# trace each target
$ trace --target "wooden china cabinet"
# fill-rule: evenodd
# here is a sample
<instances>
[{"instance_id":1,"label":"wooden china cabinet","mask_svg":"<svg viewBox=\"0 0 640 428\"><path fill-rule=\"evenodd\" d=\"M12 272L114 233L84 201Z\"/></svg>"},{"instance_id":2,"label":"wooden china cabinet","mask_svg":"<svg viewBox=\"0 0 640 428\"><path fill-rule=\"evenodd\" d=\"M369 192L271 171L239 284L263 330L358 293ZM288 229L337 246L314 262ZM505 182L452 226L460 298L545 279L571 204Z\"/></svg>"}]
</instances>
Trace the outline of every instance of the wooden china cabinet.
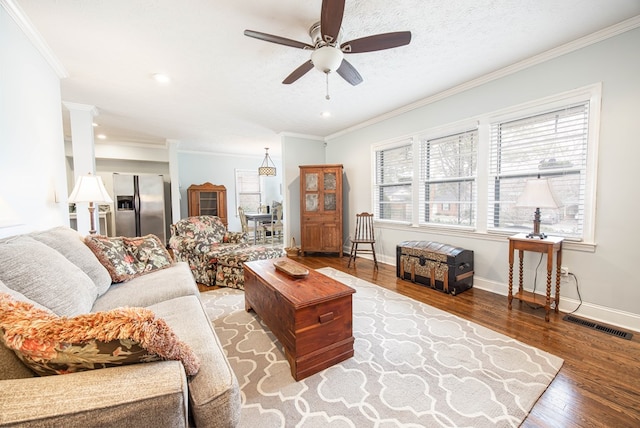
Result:
<instances>
[{"instance_id":1,"label":"wooden china cabinet","mask_svg":"<svg viewBox=\"0 0 640 428\"><path fill-rule=\"evenodd\" d=\"M343 252L343 217L342 194L343 166L336 164L330 165L308 165L300 166L301 216L301 249L303 257L306 252L319 252L338 253L342 258Z\"/></svg>"},{"instance_id":2,"label":"wooden china cabinet","mask_svg":"<svg viewBox=\"0 0 640 428\"><path fill-rule=\"evenodd\" d=\"M208 182L200 185L192 185L187 189L188 201L188 212L189 216L211 215L219 217L226 227L228 224L226 194L226 188L222 185L215 185Z\"/></svg>"}]
</instances>

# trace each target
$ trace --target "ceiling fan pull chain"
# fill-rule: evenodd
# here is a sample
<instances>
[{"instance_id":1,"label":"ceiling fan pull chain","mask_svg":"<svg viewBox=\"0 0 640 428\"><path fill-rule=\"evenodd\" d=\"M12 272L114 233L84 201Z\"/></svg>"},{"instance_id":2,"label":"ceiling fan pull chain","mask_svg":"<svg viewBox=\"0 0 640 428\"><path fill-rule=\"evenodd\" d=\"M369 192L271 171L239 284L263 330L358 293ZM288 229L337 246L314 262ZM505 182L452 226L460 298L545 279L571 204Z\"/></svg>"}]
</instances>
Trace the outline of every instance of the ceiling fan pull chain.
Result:
<instances>
[{"instance_id":1,"label":"ceiling fan pull chain","mask_svg":"<svg viewBox=\"0 0 640 428\"><path fill-rule=\"evenodd\" d=\"M329 89L329 72L325 73L326 77L326 100L330 100Z\"/></svg>"}]
</instances>

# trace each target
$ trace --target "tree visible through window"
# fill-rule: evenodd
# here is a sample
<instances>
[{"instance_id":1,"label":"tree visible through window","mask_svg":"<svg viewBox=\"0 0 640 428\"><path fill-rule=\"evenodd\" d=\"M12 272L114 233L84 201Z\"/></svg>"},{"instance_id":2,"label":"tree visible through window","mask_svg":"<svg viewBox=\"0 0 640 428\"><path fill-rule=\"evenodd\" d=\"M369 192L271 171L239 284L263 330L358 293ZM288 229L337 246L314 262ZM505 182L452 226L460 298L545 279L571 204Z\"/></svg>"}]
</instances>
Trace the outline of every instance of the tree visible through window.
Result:
<instances>
[{"instance_id":1,"label":"tree visible through window","mask_svg":"<svg viewBox=\"0 0 640 428\"><path fill-rule=\"evenodd\" d=\"M583 233L584 210L587 167L587 149L589 121L589 103L585 102L560 109L515 120L499 122L492 124L489 202L489 229L530 230L533 208L516 208L516 202L523 189L526 179L534 178L539 176L548 178L556 201L558 205L557 209L545 208L542 212L541 230L549 234L581 238Z\"/></svg>"},{"instance_id":2,"label":"tree visible through window","mask_svg":"<svg viewBox=\"0 0 640 428\"><path fill-rule=\"evenodd\" d=\"M375 213L376 219L392 220L406 222L410 222L412 215L412 193L413 171L413 153L412 142L395 147L375 151L376 167L375 190L376 196Z\"/></svg>"},{"instance_id":3,"label":"tree visible through window","mask_svg":"<svg viewBox=\"0 0 640 428\"><path fill-rule=\"evenodd\" d=\"M421 157L420 166L420 202L419 211L421 224L436 224L475 226L477 151L478 130L473 130L452 135L433 139L422 139L420 146Z\"/></svg>"},{"instance_id":4,"label":"tree visible through window","mask_svg":"<svg viewBox=\"0 0 640 428\"><path fill-rule=\"evenodd\" d=\"M511 234L532 231L535 207L517 207L517 201L528 179L547 178L557 205L555 209L541 207L541 232L589 244L594 243L596 173L601 91L600 85L596 84L467 119L454 124L425 130L396 143L372 146L375 177L373 203L375 220L403 222L413 225L472 229L479 233Z\"/></svg>"}]
</instances>

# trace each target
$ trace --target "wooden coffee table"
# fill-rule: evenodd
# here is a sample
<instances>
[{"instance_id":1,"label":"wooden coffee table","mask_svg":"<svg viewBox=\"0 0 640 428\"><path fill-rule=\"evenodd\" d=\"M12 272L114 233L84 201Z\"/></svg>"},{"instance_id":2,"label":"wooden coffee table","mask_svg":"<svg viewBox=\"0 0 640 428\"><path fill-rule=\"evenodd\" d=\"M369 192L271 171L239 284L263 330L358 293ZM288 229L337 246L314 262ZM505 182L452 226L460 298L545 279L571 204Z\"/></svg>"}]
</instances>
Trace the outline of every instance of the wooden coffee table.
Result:
<instances>
[{"instance_id":1,"label":"wooden coffee table","mask_svg":"<svg viewBox=\"0 0 640 428\"><path fill-rule=\"evenodd\" d=\"M301 269L307 269L302 265L286 258L255 261L244 263L245 293L245 307L247 311L254 310L270 329L283 346L293 377L298 381L353 356L352 315L352 296L354 289L315 271L310 269L308 276L297 278L274 268L274 262L286 260Z\"/></svg>"}]
</instances>

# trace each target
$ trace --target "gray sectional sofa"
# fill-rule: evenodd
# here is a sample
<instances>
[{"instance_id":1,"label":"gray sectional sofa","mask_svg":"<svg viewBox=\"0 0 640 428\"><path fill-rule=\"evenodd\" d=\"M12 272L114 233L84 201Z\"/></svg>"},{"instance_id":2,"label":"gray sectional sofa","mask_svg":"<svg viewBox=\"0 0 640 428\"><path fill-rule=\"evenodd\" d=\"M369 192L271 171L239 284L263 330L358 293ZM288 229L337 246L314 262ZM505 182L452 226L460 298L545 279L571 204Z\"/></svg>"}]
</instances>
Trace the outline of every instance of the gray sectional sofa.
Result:
<instances>
[{"instance_id":1,"label":"gray sectional sofa","mask_svg":"<svg viewBox=\"0 0 640 428\"><path fill-rule=\"evenodd\" d=\"M129 426L134 427L179 427L183 426L232 427L238 423L240 415L240 392L237 380L225 356L223 349L201 304L198 289L188 265L180 262L136 277L126 282L112 284L109 274L77 232L64 226L44 231L0 240L0 293L8 293L15 300L25 301L47 309L59 316L73 317L82 313L102 311L127 306L148 308L165 321L182 342L188 344L200 361L199 371L193 376L187 376L181 361L168 360L125 365L50 376L36 376L11 350L0 343L0 426L50 427L54 426L79 427Z\"/></svg>"}]
</instances>

